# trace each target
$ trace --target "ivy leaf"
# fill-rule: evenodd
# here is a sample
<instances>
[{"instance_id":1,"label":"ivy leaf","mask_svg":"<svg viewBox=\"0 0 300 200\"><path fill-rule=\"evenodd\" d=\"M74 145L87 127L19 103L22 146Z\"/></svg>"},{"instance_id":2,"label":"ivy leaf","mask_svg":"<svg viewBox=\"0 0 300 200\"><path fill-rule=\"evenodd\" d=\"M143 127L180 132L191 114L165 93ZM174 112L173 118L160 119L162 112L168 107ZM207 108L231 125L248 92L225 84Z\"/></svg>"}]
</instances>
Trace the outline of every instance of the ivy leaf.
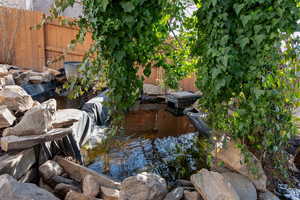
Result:
<instances>
[{"instance_id":1,"label":"ivy leaf","mask_svg":"<svg viewBox=\"0 0 300 200\"><path fill-rule=\"evenodd\" d=\"M238 15L245 5L246 4L239 4L237 3L233 5L235 11L237 15Z\"/></svg>"},{"instance_id":2,"label":"ivy leaf","mask_svg":"<svg viewBox=\"0 0 300 200\"><path fill-rule=\"evenodd\" d=\"M251 17L251 15L244 15L240 17L244 27L245 26L246 26L249 21L250 21Z\"/></svg>"},{"instance_id":3,"label":"ivy leaf","mask_svg":"<svg viewBox=\"0 0 300 200\"><path fill-rule=\"evenodd\" d=\"M254 38L257 44L259 44L264 40L265 36L264 34L261 34L254 37Z\"/></svg>"},{"instance_id":4,"label":"ivy leaf","mask_svg":"<svg viewBox=\"0 0 300 200\"><path fill-rule=\"evenodd\" d=\"M214 6L216 6L217 2L217 0L212 0L213 7Z\"/></svg>"},{"instance_id":5,"label":"ivy leaf","mask_svg":"<svg viewBox=\"0 0 300 200\"><path fill-rule=\"evenodd\" d=\"M218 75L219 74L221 73L221 69L219 68L213 68L212 71L212 79L215 79Z\"/></svg>"},{"instance_id":6,"label":"ivy leaf","mask_svg":"<svg viewBox=\"0 0 300 200\"><path fill-rule=\"evenodd\" d=\"M125 12L130 12L134 10L135 8L135 7L132 2L120 2L121 5Z\"/></svg>"},{"instance_id":7,"label":"ivy leaf","mask_svg":"<svg viewBox=\"0 0 300 200\"><path fill-rule=\"evenodd\" d=\"M262 95L264 94L264 90L258 89L259 88L254 88L254 93L257 98L258 98Z\"/></svg>"},{"instance_id":8,"label":"ivy leaf","mask_svg":"<svg viewBox=\"0 0 300 200\"><path fill-rule=\"evenodd\" d=\"M101 3L102 11L105 12L107 7L109 3L109 0L102 0Z\"/></svg>"},{"instance_id":9,"label":"ivy leaf","mask_svg":"<svg viewBox=\"0 0 300 200\"><path fill-rule=\"evenodd\" d=\"M240 43L239 41L241 48L241 49L245 49L243 48L249 43L249 39L247 38L242 38L244 39L240 40Z\"/></svg>"}]
</instances>

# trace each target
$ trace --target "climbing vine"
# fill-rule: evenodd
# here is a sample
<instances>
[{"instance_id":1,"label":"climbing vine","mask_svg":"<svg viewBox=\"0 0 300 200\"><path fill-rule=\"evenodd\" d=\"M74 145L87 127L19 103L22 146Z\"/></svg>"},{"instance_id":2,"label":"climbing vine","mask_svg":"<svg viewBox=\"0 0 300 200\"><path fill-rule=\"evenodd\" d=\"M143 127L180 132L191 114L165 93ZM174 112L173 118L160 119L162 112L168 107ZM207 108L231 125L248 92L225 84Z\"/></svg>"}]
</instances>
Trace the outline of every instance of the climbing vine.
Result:
<instances>
[{"instance_id":1,"label":"climbing vine","mask_svg":"<svg viewBox=\"0 0 300 200\"><path fill-rule=\"evenodd\" d=\"M176 88L178 80L197 70L197 86L204 95L199 102L202 109L208 113L208 122L213 129L227 132L233 139L242 141L240 148L249 147L251 151L256 152L260 155L272 154L274 161L287 144L288 139L295 134L294 121L292 114L300 94L296 74L300 66L295 46L299 45L297 38L292 36L298 26L297 22L300 18L299 3L295 0L193 0L197 7L196 15L186 16L185 11L190 1L185 0L85 0L80 2L83 8L83 16L74 22L68 23L81 27L76 39L72 41L71 46L83 40L87 32L91 32L94 43L86 56L82 66L83 76L78 85L90 85L95 82L102 83L109 87L110 105L114 113L124 112L135 103L142 87L143 78L137 76L139 65L144 67L144 75L149 76L153 66L162 66L166 71L166 84ZM56 18L65 8L74 4L76 0L56 0L51 13ZM74 94L80 94L88 89L80 87L74 87ZM122 118L115 118L119 123Z\"/></svg>"},{"instance_id":2,"label":"climbing vine","mask_svg":"<svg viewBox=\"0 0 300 200\"><path fill-rule=\"evenodd\" d=\"M221 1L217 0L198 1L198 4L202 3L197 12L198 24L197 22L198 38L194 53L202 57L198 62L198 75L197 86L204 93L200 104L208 112L210 125L216 130L225 131L236 140L240 140L242 149L247 145L251 150L264 155L263 153L271 153L275 161L286 146L288 139L295 134L292 115L293 110L299 97L299 88L296 82L295 72L299 70L300 64L294 49L287 41L291 41L292 34L296 31L297 22L300 18L296 0L274 0L270 1L260 0L246 0L242 1L230 0Z\"/></svg>"}]
</instances>

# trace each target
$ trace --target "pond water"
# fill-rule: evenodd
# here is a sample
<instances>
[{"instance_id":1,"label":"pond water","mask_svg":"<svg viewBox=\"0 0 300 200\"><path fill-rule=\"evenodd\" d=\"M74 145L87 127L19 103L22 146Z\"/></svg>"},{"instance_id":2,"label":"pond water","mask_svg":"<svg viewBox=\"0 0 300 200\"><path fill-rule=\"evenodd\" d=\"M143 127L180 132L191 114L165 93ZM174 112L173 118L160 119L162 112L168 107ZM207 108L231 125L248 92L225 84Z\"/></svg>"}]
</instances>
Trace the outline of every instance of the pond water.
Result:
<instances>
[{"instance_id":1,"label":"pond water","mask_svg":"<svg viewBox=\"0 0 300 200\"><path fill-rule=\"evenodd\" d=\"M205 166L205 156L206 142L200 142L206 140L199 140L198 134L195 129L186 116L177 117L165 110L167 105L161 104L140 104L127 114L125 119L123 132L117 138L116 136L105 144L100 144L94 148L89 150L83 150L85 155L85 160L89 167L97 172L106 174L120 181L129 176L145 171L158 173L165 178L170 183L179 178L187 178L198 169Z\"/></svg>"}]
</instances>

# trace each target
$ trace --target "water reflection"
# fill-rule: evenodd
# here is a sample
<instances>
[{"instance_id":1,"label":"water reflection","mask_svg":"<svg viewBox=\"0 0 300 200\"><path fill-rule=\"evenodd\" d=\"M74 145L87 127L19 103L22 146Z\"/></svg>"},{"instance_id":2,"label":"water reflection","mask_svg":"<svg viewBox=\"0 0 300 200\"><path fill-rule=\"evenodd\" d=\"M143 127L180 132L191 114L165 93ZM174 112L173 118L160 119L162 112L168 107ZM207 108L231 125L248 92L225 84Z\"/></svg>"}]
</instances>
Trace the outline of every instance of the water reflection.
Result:
<instances>
[{"instance_id":1,"label":"water reflection","mask_svg":"<svg viewBox=\"0 0 300 200\"><path fill-rule=\"evenodd\" d=\"M176 117L165 110L165 105L147 105L141 105L129 113L126 117L124 125L125 131L124 135L114 138L108 149L104 148L102 144L93 149L86 150L86 162L91 163L89 167L97 172L107 174L115 179L120 181L129 176L131 176L143 171L150 171L160 174L170 182L174 181L175 179L188 177L191 173L198 169L203 161L199 158L202 150L199 141L197 133L190 133L196 131L190 123L188 119L184 116L180 117Z\"/></svg>"}]
</instances>

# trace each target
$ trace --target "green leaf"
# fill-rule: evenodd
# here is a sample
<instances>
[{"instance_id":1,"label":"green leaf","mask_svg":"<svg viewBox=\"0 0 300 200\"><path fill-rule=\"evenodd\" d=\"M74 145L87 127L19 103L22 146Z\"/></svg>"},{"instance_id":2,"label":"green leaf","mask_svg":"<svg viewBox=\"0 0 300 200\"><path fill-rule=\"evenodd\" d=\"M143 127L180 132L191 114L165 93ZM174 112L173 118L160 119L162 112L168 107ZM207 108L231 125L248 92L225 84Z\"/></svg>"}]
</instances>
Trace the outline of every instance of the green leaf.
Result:
<instances>
[{"instance_id":1,"label":"green leaf","mask_svg":"<svg viewBox=\"0 0 300 200\"><path fill-rule=\"evenodd\" d=\"M214 79L221 73L221 69L216 67L217 68L213 68L212 71L212 79Z\"/></svg>"},{"instance_id":2,"label":"green leaf","mask_svg":"<svg viewBox=\"0 0 300 200\"><path fill-rule=\"evenodd\" d=\"M233 5L235 11L237 15L238 15L245 5L246 4L239 4L237 3Z\"/></svg>"},{"instance_id":3,"label":"green leaf","mask_svg":"<svg viewBox=\"0 0 300 200\"><path fill-rule=\"evenodd\" d=\"M214 6L216 6L217 2L217 0L212 0L213 7Z\"/></svg>"},{"instance_id":4,"label":"green leaf","mask_svg":"<svg viewBox=\"0 0 300 200\"><path fill-rule=\"evenodd\" d=\"M258 45L264 40L265 36L264 34L259 34L261 35L256 35L254 38L256 42Z\"/></svg>"},{"instance_id":5,"label":"green leaf","mask_svg":"<svg viewBox=\"0 0 300 200\"><path fill-rule=\"evenodd\" d=\"M151 75L151 63L148 63L145 67L143 71L144 75L148 77Z\"/></svg>"},{"instance_id":6,"label":"green leaf","mask_svg":"<svg viewBox=\"0 0 300 200\"><path fill-rule=\"evenodd\" d=\"M100 5L102 9L103 12L105 12L107 7L109 3L109 0L102 0L101 3L101 5Z\"/></svg>"},{"instance_id":7,"label":"green leaf","mask_svg":"<svg viewBox=\"0 0 300 200\"><path fill-rule=\"evenodd\" d=\"M241 20L243 24L243 26L246 26L247 24L251 19L252 18L251 15L244 15L240 17Z\"/></svg>"},{"instance_id":8,"label":"green leaf","mask_svg":"<svg viewBox=\"0 0 300 200\"><path fill-rule=\"evenodd\" d=\"M243 48L249 43L249 39L247 38L242 38L244 39L240 40L240 43L239 41L241 48L241 49L245 49Z\"/></svg>"},{"instance_id":9,"label":"green leaf","mask_svg":"<svg viewBox=\"0 0 300 200\"><path fill-rule=\"evenodd\" d=\"M121 5L125 12L130 12L134 10L135 8L135 7L132 2L120 2Z\"/></svg>"}]
</instances>

